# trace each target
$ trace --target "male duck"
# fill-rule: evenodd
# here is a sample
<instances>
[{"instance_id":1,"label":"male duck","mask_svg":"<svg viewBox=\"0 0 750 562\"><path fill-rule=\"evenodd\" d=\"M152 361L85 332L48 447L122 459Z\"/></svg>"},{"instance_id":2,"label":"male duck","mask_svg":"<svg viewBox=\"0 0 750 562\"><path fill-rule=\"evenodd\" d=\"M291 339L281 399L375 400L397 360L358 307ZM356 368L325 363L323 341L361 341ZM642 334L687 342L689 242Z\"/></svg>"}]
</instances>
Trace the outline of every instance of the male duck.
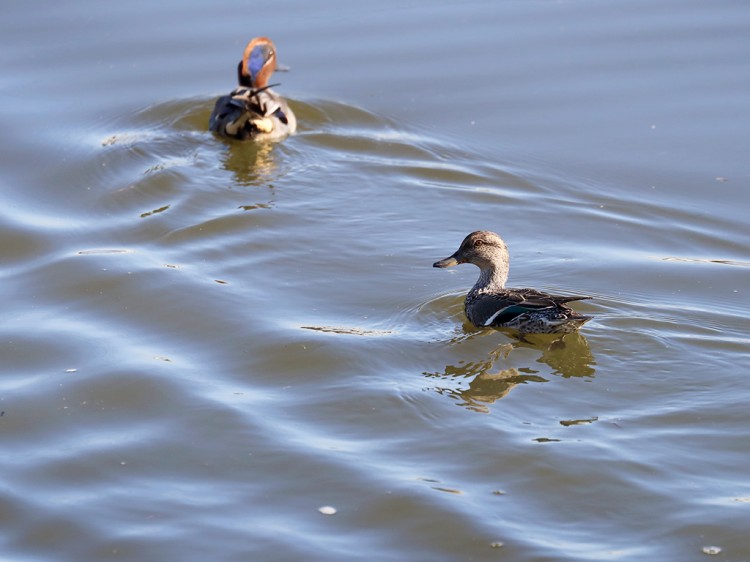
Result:
<instances>
[{"instance_id":1,"label":"male duck","mask_svg":"<svg viewBox=\"0 0 750 562\"><path fill-rule=\"evenodd\" d=\"M497 234L487 231L477 231L468 235L454 254L449 257L434 263L434 267L443 268L465 263L472 263L480 268L479 279L467 295L465 302L465 313L471 323L478 327L502 327L515 329L522 333L566 333L575 331L592 317L579 314L564 304L568 302L591 298L586 296L562 296L552 295L528 288L516 289L504 288L509 272L509 255L506 244Z\"/></svg>"},{"instance_id":2,"label":"male duck","mask_svg":"<svg viewBox=\"0 0 750 562\"><path fill-rule=\"evenodd\" d=\"M276 49L272 41L266 37L256 37L248 43L238 67L238 78L239 86L229 94L218 99L209 120L210 130L227 137L239 139L272 140L280 140L296 131L296 118L286 101L270 89L268 82L277 65Z\"/></svg>"}]
</instances>

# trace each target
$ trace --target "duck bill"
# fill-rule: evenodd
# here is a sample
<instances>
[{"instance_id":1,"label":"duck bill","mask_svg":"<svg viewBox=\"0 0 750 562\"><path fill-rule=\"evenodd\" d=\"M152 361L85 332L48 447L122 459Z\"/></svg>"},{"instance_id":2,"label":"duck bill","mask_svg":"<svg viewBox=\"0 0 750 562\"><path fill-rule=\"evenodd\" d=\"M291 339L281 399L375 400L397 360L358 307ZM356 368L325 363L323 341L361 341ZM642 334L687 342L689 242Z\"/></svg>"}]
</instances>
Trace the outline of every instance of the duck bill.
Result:
<instances>
[{"instance_id":1,"label":"duck bill","mask_svg":"<svg viewBox=\"0 0 750 562\"><path fill-rule=\"evenodd\" d=\"M454 255L436 262L433 265L433 267L438 268L444 268L453 266L457 265L461 263L456 258L454 253Z\"/></svg>"}]
</instances>

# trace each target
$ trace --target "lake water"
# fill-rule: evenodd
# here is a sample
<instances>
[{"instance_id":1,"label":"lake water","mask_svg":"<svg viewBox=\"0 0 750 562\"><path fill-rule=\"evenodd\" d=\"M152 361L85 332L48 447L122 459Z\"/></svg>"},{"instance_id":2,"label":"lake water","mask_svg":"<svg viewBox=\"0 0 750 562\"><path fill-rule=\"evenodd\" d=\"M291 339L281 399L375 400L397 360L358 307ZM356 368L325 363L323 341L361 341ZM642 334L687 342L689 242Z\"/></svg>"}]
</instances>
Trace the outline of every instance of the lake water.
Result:
<instances>
[{"instance_id":1,"label":"lake water","mask_svg":"<svg viewBox=\"0 0 750 562\"><path fill-rule=\"evenodd\" d=\"M415 2L152 3L6 2L1 21L0 275L4 315L0 329L0 559L11 561L298 561L750 561L750 335L750 167L750 6L746 1L542 0ZM452 253L468 231L492 229L507 239L512 259L509 284L595 297L574 306L595 319L561 341L472 329L464 320L461 300L479 273L472 265L437 271L431 263ZM299 134L274 146L221 141L206 130L214 99L234 87L236 63L251 36L273 37L287 71L274 76L299 117Z\"/></svg>"}]
</instances>

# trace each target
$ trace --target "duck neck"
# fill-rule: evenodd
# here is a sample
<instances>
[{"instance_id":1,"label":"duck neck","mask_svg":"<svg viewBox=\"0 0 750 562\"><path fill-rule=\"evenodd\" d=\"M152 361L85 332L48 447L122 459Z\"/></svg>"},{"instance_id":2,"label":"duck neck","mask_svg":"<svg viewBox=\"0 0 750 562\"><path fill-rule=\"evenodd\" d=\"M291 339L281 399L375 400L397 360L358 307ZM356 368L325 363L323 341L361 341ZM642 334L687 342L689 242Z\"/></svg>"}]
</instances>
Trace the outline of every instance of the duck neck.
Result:
<instances>
[{"instance_id":1,"label":"duck neck","mask_svg":"<svg viewBox=\"0 0 750 562\"><path fill-rule=\"evenodd\" d=\"M500 290L504 289L508 274L508 266L502 267L489 266L480 270L480 275L472 290L472 293L480 293L500 291Z\"/></svg>"}]
</instances>

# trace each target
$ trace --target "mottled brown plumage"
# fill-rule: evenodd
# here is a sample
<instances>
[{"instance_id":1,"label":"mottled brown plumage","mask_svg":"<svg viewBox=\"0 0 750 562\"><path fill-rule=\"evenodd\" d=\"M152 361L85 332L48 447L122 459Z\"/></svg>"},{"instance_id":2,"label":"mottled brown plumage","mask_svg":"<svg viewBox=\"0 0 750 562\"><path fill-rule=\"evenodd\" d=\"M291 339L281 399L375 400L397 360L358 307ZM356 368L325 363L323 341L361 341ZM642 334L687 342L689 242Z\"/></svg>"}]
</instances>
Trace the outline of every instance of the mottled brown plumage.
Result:
<instances>
[{"instance_id":1,"label":"mottled brown plumage","mask_svg":"<svg viewBox=\"0 0 750 562\"><path fill-rule=\"evenodd\" d=\"M465 302L465 313L470 322L478 327L502 327L515 329L522 333L563 333L575 331L592 317L578 314L564 303L591 298L586 296L566 296L554 295L527 288L517 289L505 288L509 270L509 256L506 244L497 234L487 231L477 231L468 235L454 254L433 264L434 267L443 268L470 262L480 268L480 277L467 295Z\"/></svg>"}]
</instances>

